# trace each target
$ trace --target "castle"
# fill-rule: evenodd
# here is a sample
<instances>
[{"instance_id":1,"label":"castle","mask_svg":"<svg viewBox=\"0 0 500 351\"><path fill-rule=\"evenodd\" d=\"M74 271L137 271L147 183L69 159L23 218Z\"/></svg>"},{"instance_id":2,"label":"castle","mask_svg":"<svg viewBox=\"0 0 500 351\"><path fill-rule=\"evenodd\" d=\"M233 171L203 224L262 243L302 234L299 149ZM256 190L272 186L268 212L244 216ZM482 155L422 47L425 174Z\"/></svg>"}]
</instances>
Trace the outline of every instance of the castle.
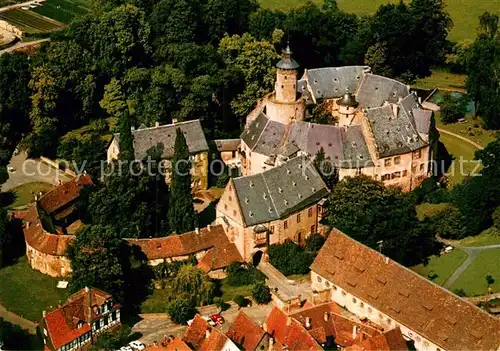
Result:
<instances>
[{"instance_id":1,"label":"castle","mask_svg":"<svg viewBox=\"0 0 500 351\"><path fill-rule=\"evenodd\" d=\"M422 109L418 96L410 91L409 86L392 79L372 74L368 66L352 66L324 68L305 70L302 78L298 79L299 64L293 59L291 50L288 46L283 53L283 58L277 64L277 74L274 92L267 95L255 110L248 116L246 127L241 136L241 142L236 156L239 160L242 176L257 174L278 166L298 155L307 155L314 159L319 151L323 151L326 159L337 173L340 180L347 176L364 174L381 181L387 186L399 187L406 192L418 187L432 171L431 166L437 138L433 137L432 111ZM313 123L312 109L322 111L329 123Z\"/></svg>"}]
</instances>

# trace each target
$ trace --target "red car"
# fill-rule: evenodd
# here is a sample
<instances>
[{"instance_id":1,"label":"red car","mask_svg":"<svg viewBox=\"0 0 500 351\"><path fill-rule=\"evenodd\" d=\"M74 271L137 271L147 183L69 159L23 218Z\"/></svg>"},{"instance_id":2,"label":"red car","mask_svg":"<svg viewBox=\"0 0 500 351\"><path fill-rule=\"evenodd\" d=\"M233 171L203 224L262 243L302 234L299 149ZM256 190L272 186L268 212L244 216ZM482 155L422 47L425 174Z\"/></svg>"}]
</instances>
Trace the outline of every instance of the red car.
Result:
<instances>
[{"instance_id":1,"label":"red car","mask_svg":"<svg viewBox=\"0 0 500 351\"><path fill-rule=\"evenodd\" d=\"M210 319L215 323L219 325L225 324L224 323L224 318L218 313L210 316Z\"/></svg>"}]
</instances>

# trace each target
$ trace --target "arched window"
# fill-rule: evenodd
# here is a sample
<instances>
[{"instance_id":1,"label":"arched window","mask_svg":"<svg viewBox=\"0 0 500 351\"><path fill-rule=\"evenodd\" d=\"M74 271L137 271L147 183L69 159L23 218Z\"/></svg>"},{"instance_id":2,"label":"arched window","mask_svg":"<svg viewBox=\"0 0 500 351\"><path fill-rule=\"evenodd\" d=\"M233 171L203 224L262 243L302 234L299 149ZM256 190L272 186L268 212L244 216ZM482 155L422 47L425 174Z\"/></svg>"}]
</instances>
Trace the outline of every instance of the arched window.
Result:
<instances>
[{"instance_id":1,"label":"arched window","mask_svg":"<svg viewBox=\"0 0 500 351\"><path fill-rule=\"evenodd\" d=\"M358 302L357 301L356 298L353 298L352 301L354 303Z\"/></svg>"},{"instance_id":2,"label":"arched window","mask_svg":"<svg viewBox=\"0 0 500 351\"><path fill-rule=\"evenodd\" d=\"M322 278L319 276L317 276L317 281L321 283L322 282Z\"/></svg>"}]
</instances>

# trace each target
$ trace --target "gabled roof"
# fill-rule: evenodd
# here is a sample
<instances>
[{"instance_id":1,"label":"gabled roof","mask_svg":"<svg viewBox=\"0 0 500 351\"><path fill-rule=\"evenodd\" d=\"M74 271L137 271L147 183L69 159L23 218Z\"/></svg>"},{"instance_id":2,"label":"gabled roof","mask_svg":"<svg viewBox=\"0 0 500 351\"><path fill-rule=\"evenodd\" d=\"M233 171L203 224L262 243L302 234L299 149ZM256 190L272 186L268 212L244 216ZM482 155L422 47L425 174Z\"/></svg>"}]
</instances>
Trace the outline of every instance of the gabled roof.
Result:
<instances>
[{"instance_id":1,"label":"gabled roof","mask_svg":"<svg viewBox=\"0 0 500 351\"><path fill-rule=\"evenodd\" d=\"M101 290L95 288L87 289L85 288L70 296L64 304L55 310L49 313L43 318L42 322L46 328L53 347L57 349L65 345L90 331L91 329L90 323L101 316L99 312L93 308L95 306L100 307L107 301L113 298L111 295ZM114 304L112 308L119 308L119 304ZM79 324L81 325L78 329Z\"/></svg>"},{"instance_id":2,"label":"gabled roof","mask_svg":"<svg viewBox=\"0 0 500 351\"><path fill-rule=\"evenodd\" d=\"M209 323L205 320L198 314L196 314L191 324L187 329L182 339L183 341L195 350L199 350L201 346L206 340L206 332L211 329Z\"/></svg>"},{"instance_id":3,"label":"gabled roof","mask_svg":"<svg viewBox=\"0 0 500 351\"><path fill-rule=\"evenodd\" d=\"M300 323L292 318L290 318L281 310L278 307L274 307L268 317L265 323L265 330L273 339L283 346L283 349L291 351L320 350L324 350Z\"/></svg>"},{"instance_id":4,"label":"gabled roof","mask_svg":"<svg viewBox=\"0 0 500 351\"><path fill-rule=\"evenodd\" d=\"M220 139L218 140L214 140L215 145L218 151L220 152L233 151L237 151L241 144L241 139Z\"/></svg>"},{"instance_id":5,"label":"gabled roof","mask_svg":"<svg viewBox=\"0 0 500 351\"><path fill-rule=\"evenodd\" d=\"M280 147L282 139L285 133L285 124L269 119L262 111L250 124L245 131L241 134L241 138L250 149L251 150L264 155L268 156L275 154L276 150Z\"/></svg>"},{"instance_id":6,"label":"gabled roof","mask_svg":"<svg viewBox=\"0 0 500 351\"><path fill-rule=\"evenodd\" d=\"M217 329L213 328L210 332L210 333L209 337L205 339L205 341L201 344L200 351L207 351L224 350L224 345L228 342L232 343L227 336ZM234 345L234 348L236 348L236 345Z\"/></svg>"},{"instance_id":7,"label":"gabled roof","mask_svg":"<svg viewBox=\"0 0 500 351\"><path fill-rule=\"evenodd\" d=\"M199 120L190 120L192 121L178 122L178 123L138 129L132 132L133 138L133 145L136 159L141 160L146 159L148 151L157 146L163 149L162 158L166 159L171 158L174 154L174 150L177 128L181 129L186 139L186 142L190 153L194 154L209 150L208 144ZM119 134L115 134L115 138L119 141Z\"/></svg>"},{"instance_id":8,"label":"gabled roof","mask_svg":"<svg viewBox=\"0 0 500 351\"><path fill-rule=\"evenodd\" d=\"M217 245L210 249L198 263L197 267L203 270L208 273L208 272L228 267L231 263L236 262L242 262L244 261L239 252L235 244L228 241L223 244Z\"/></svg>"},{"instance_id":9,"label":"gabled roof","mask_svg":"<svg viewBox=\"0 0 500 351\"><path fill-rule=\"evenodd\" d=\"M187 345L182 339L178 337L174 337L174 338L169 339L159 344L146 347L145 351L191 351L191 349Z\"/></svg>"},{"instance_id":10,"label":"gabled roof","mask_svg":"<svg viewBox=\"0 0 500 351\"><path fill-rule=\"evenodd\" d=\"M266 333L264 330L251 319L241 310L229 329L226 334L233 342L245 350L250 351L256 350L257 347Z\"/></svg>"},{"instance_id":11,"label":"gabled roof","mask_svg":"<svg viewBox=\"0 0 500 351\"><path fill-rule=\"evenodd\" d=\"M329 191L316 169L307 157L302 156L294 158L280 166L271 169L259 174L233 179L234 187L246 226L254 225L285 217L317 202L327 195Z\"/></svg>"},{"instance_id":12,"label":"gabled roof","mask_svg":"<svg viewBox=\"0 0 500 351\"><path fill-rule=\"evenodd\" d=\"M51 214L55 212L75 200L79 197L81 191L85 185L89 185L93 184L93 183L89 175L80 175L56 187L42 196L39 201L40 206L47 214Z\"/></svg>"},{"instance_id":13,"label":"gabled roof","mask_svg":"<svg viewBox=\"0 0 500 351\"><path fill-rule=\"evenodd\" d=\"M404 84L393 79L372 74L365 74L357 92L357 100L363 108L373 108L382 106L387 101L392 103L396 103L400 100L398 99L407 97L410 93L409 88Z\"/></svg>"},{"instance_id":14,"label":"gabled roof","mask_svg":"<svg viewBox=\"0 0 500 351\"><path fill-rule=\"evenodd\" d=\"M311 267L313 271L390 317L400 324L414 331L443 349L452 350L497 350L500 346L500 321L470 303L397 263L387 259L378 252L369 248L334 229L318 254Z\"/></svg>"},{"instance_id":15,"label":"gabled roof","mask_svg":"<svg viewBox=\"0 0 500 351\"><path fill-rule=\"evenodd\" d=\"M373 350L388 351L405 351L409 349L402 335L401 331L399 327L398 327L384 333L380 335L376 336L360 341L353 345L345 348L346 351L369 351Z\"/></svg>"}]
</instances>

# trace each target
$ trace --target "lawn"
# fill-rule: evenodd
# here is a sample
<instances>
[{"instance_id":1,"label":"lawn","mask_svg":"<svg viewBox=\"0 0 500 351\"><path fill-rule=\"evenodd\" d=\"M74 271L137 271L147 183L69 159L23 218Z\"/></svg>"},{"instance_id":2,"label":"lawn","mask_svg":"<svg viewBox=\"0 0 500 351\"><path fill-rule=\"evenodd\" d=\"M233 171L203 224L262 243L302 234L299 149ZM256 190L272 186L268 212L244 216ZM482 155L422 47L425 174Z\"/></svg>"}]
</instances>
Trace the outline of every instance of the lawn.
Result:
<instances>
[{"instance_id":1,"label":"lawn","mask_svg":"<svg viewBox=\"0 0 500 351\"><path fill-rule=\"evenodd\" d=\"M431 76L417 80L413 87L418 89L431 90L437 88L444 90L451 90L465 92L465 87L466 75L452 73L442 70L434 70L431 75Z\"/></svg>"},{"instance_id":2,"label":"lawn","mask_svg":"<svg viewBox=\"0 0 500 351\"><path fill-rule=\"evenodd\" d=\"M436 214L439 213L448 207L450 205L447 203L432 204L430 203L422 203L416 206L416 208L417 216L420 221L422 221L426 218L431 217Z\"/></svg>"},{"instance_id":3,"label":"lawn","mask_svg":"<svg viewBox=\"0 0 500 351\"><path fill-rule=\"evenodd\" d=\"M458 243L463 246L476 247L483 246L500 244L500 230L494 227L485 230L481 233L475 236L467 237L463 239Z\"/></svg>"},{"instance_id":4,"label":"lawn","mask_svg":"<svg viewBox=\"0 0 500 351\"><path fill-rule=\"evenodd\" d=\"M48 33L54 31L58 30L62 28L62 24L56 21L46 17L32 11L25 10L19 9L9 11L0 13L0 19L6 21L22 30L28 34Z\"/></svg>"},{"instance_id":5,"label":"lawn","mask_svg":"<svg viewBox=\"0 0 500 351\"><path fill-rule=\"evenodd\" d=\"M475 153L477 149L472 145L451 135L441 133L440 139L454 159L446 174L448 177L450 186L460 183L469 174L474 171L477 173L480 169L476 169L477 163L473 162Z\"/></svg>"},{"instance_id":6,"label":"lawn","mask_svg":"<svg viewBox=\"0 0 500 351\"><path fill-rule=\"evenodd\" d=\"M154 289L153 291L141 305L140 309L141 313L166 313L168 302L170 298L170 290L166 289Z\"/></svg>"},{"instance_id":7,"label":"lawn","mask_svg":"<svg viewBox=\"0 0 500 351\"><path fill-rule=\"evenodd\" d=\"M487 274L491 274L495 280L494 284L491 286L494 292L500 292L500 248L495 248L482 251L478 256L452 286L450 290L454 291L458 289L462 289L466 292L468 296L486 295L488 292L488 288L485 277Z\"/></svg>"},{"instance_id":8,"label":"lawn","mask_svg":"<svg viewBox=\"0 0 500 351\"><path fill-rule=\"evenodd\" d=\"M459 123L445 124L441 122L440 117L440 113L438 112L434 115L436 115L436 126L441 129L452 132L459 135L463 136L484 147L488 144L496 139L496 135L498 131L485 130L481 125L481 121L479 119L475 119L471 116L464 116L465 120L463 123Z\"/></svg>"},{"instance_id":9,"label":"lawn","mask_svg":"<svg viewBox=\"0 0 500 351\"><path fill-rule=\"evenodd\" d=\"M25 256L19 258L16 264L0 269L0 303L8 310L32 321L37 322L41 319L43 310L47 310L50 306L54 306L65 301L68 295L66 290L56 288L58 279L50 277L32 269L26 262Z\"/></svg>"},{"instance_id":10,"label":"lawn","mask_svg":"<svg viewBox=\"0 0 500 351\"><path fill-rule=\"evenodd\" d=\"M434 279L432 279L436 284L443 285L453 273L467 258L467 254L463 251L459 249L454 249L452 252L438 256L433 256L431 257L427 266L425 266L422 264L410 268L417 273L425 277L430 279L432 275L436 275Z\"/></svg>"},{"instance_id":11,"label":"lawn","mask_svg":"<svg viewBox=\"0 0 500 351\"><path fill-rule=\"evenodd\" d=\"M39 192L47 192L55 187L51 184L43 182L31 182L18 186L11 190L14 196L14 201L10 207L13 208L24 206L34 201L34 194L39 194Z\"/></svg>"},{"instance_id":12,"label":"lawn","mask_svg":"<svg viewBox=\"0 0 500 351\"><path fill-rule=\"evenodd\" d=\"M476 35L476 30L479 23L478 18L485 10L497 14L500 7L500 0L485 0L481 1L475 0L445 0L447 6L447 10L450 14L453 21L454 25L449 37L450 40L459 41L466 39L474 39ZM374 14L381 4L394 3L398 3L400 0L338 0L339 7L343 10L361 15ZM274 9L278 9L286 11L292 8L305 4L308 0L259 0L263 7ZM322 4L323 0L311 0L315 3Z\"/></svg>"},{"instance_id":13,"label":"lawn","mask_svg":"<svg viewBox=\"0 0 500 351\"><path fill-rule=\"evenodd\" d=\"M40 14L57 20L63 23L67 24L71 22L73 18L79 15L83 15L89 11L89 7L88 0L48 0L40 7L33 10Z\"/></svg>"},{"instance_id":14,"label":"lawn","mask_svg":"<svg viewBox=\"0 0 500 351\"><path fill-rule=\"evenodd\" d=\"M222 295L222 299L225 301L234 301L234 299L237 295L241 295L245 297L253 296L252 295L252 291L253 285L246 285L237 287L226 284L225 280L223 280L222 283L221 287Z\"/></svg>"}]
</instances>

